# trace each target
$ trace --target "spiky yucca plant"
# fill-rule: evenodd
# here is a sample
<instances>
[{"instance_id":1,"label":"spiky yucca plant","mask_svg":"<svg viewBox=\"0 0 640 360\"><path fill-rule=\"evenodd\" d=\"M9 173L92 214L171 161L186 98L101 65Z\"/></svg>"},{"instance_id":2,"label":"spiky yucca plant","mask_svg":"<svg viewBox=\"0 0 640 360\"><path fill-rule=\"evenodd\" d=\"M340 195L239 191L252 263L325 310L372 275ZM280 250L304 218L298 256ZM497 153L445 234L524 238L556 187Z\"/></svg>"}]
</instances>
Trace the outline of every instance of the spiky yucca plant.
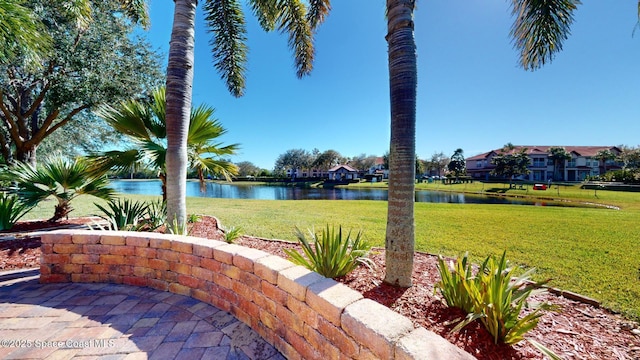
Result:
<instances>
[{"instance_id":1,"label":"spiky yucca plant","mask_svg":"<svg viewBox=\"0 0 640 360\"><path fill-rule=\"evenodd\" d=\"M0 195L0 231L6 230L10 230L20 218L33 208L32 206L28 206L16 195L3 192Z\"/></svg>"},{"instance_id":2,"label":"spiky yucca plant","mask_svg":"<svg viewBox=\"0 0 640 360\"><path fill-rule=\"evenodd\" d=\"M524 339L526 333L536 327L544 310L557 310L557 307L547 303L532 303L527 300L534 293L547 291L541 287L549 281L531 282L530 278L535 269L531 269L519 276L515 276L516 269L509 266L505 251L499 260L492 256L487 257L480 267L476 275L472 276L471 264L467 262L466 256L457 260L455 267L450 272L441 258L438 265L442 280L435 285L449 306L459 307L469 314L452 331L458 331L473 321L479 319L492 336L495 343L502 342L508 345L513 345ZM525 307L531 310L527 315L519 317Z\"/></svg>"},{"instance_id":3,"label":"spiky yucca plant","mask_svg":"<svg viewBox=\"0 0 640 360\"><path fill-rule=\"evenodd\" d=\"M313 229L308 230L312 241L307 240L304 234L296 227L296 235L302 247L305 256L294 250L288 249L284 249L287 254L294 263L301 265L326 277L333 278L344 276L353 270L361 263L372 266L373 262L367 257L371 247L368 243L363 240L361 231L353 239L350 230L344 237L341 226L340 226L337 232L327 224L320 235L314 233Z\"/></svg>"}]
</instances>

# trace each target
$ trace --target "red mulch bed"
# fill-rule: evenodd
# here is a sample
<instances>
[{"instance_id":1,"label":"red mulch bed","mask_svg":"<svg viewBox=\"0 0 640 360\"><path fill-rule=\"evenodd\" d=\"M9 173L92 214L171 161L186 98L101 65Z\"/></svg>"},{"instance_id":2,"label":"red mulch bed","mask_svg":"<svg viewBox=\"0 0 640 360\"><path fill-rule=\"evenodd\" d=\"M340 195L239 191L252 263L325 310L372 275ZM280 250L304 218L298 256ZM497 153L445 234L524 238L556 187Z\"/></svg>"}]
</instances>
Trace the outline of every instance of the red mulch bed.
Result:
<instances>
[{"instance_id":1,"label":"red mulch bed","mask_svg":"<svg viewBox=\"0 0 640 360\"><path fill-rule=\"evenodd\" d=\"M451 333L455 320L464 315L460 311L446 307L439 296L434 293L433 284L439 279L435 256L417 252L414 261L413 287L406 289L399 289L384 284L384 249L374 249L370 257L376 265L375 270L362 266L338 281L362 293L365 297L376 301L411 319L415 326L422 326L439 334L451 342L480 359L544 359L542 355L526 341L513 346L496 345L488 333L479 322L473 323L458 333ZM531 331L528 336L545 345L564 359L640 359L640 336L634 335L631 330L636 329L638 325L606 310L551 294L536 296L536 301L547 301L562 306L562 312L549 312L543 316L537 328ZM27 238L0 242L0 269L38 267L40 259L39 239ZM296 244L244 236L234 241L237 244L258 249L284 257L284 248L299 248ZM201 221L190 225L190 235L223 241L223 234L218 228L215 218L204 216ZM21 222L11 232L27 231L52 226L45 222ZM62 224L71 225L89 221L89 219L72 219Z\"/></svg>"}]
</instances>

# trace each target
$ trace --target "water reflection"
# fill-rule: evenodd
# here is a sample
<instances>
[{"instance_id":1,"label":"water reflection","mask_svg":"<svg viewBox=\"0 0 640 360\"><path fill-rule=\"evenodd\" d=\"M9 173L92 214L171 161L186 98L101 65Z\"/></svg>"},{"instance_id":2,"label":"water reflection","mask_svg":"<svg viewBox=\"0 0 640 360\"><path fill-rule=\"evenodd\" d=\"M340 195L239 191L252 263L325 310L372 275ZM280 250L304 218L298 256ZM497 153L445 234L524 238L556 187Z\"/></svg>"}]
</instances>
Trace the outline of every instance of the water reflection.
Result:
<instances>
[{"instance_id":1,"label":"water reflection","mask_svg":"<svg viewBox=\"0 0 640 360\"><path fill-rule=\"evenodd\" d=\"M186 191L188 197L230 198L237 199L287 200L387 200L387 189L344 189L300 188L280 186L252 185L234 185L214 183L207 183L206 192L201 192L198 181L188 181ZM509 204L547 206L568 206L568 204L558 203L548 203L509 198L445 192L441 192L420 190L416 192L416 202L471 204ZM161 195L161 183L157 180L113 180L110 185L116 192L128 194Z\"/></svg>"}]
</instances>

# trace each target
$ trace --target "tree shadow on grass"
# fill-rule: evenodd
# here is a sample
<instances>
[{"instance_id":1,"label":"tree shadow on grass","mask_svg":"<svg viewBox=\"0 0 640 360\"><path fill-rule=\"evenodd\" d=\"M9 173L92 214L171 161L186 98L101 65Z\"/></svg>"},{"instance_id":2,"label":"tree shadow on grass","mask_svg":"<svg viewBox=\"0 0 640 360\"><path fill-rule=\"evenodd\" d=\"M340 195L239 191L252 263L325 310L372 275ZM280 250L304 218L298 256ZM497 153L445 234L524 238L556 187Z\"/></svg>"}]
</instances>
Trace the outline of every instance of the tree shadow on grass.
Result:
<instances>
[{"instance_id":1,"label":"tree shadow on grass","mask_svg":"<svg viewBox=\"0 0 640 360\"><path fill-rule=\"evenodd\" d=\"M511 190L508 188L490 188L485 190L486 193L500 194L504 194L505 193L509 190Z\"/></svg>"}]
</instances>

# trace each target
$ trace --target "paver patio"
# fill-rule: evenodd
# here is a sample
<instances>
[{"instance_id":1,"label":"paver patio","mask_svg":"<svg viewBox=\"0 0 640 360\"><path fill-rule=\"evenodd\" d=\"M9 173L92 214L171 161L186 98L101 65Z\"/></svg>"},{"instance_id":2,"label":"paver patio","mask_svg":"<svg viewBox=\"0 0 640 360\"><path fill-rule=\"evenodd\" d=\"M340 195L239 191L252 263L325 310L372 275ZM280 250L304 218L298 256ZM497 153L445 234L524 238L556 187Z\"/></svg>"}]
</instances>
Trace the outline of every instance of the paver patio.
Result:
<instances>
[{"instance_id":1,"label":"paver patio","mask_svg":"<svg viewBox=\"0 0 640 360\"><path fill-rule=\"evenodd\" d=\"M282 355L250 328L228 313L210 305L189 297L142 287L99 283L72 283L40 284L38 270L0 273L0 358L5 359L268 359L285 359Z\"/></svg>"}]
</instances>

